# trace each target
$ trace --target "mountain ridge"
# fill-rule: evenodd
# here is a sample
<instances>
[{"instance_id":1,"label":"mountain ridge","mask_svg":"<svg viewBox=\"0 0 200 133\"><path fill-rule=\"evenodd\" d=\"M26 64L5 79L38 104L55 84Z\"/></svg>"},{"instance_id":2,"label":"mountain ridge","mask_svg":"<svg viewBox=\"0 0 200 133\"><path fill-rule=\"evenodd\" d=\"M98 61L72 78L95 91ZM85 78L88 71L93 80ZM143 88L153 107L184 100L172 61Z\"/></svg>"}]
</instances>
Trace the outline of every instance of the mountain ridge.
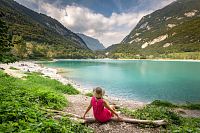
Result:
<instances>
[{"instance_id":1,"label":"mountain ridge","mask_svg":"<svg viewBox=\"0 0 200 133\"><path fill-rule=\"evenodd\" d=\"M99 40L89 36L79 33L76 34L80 37L81 37L86 44L88 48L94 51L100 50L104 50L105 48L103 44L99 42Z\"/></svg>"},{"instance_id":2,"label":"mountain ridge","mask_svg":"<svg viewBox=\"0 0 200 133\"><path fill-rule=\"evenodd\" d=\"M43 48L43 50L37 52L43 53L39 55L47 56L47 53L51 53L50 57L60 57L73 58L77 55L79 59L81 57L80 53L84 53L85 55L90 54L92 54L90 50L85 43L82 38L79 37L79 36L68 29L55 19L40 13L38 13L27 8L12 0L1 0L0 3L0 12L4 14L4 16L0 19L6 22L9 27L9 31L14 35L18 35L22 36L25 41L29 43L33 46L38 48L35 49Z\"/></svg>"},{"instance_id":3,"label":"mountain ridge","mask_svg":"<svg viewBox=\"0 0 200 133\"><path fill-rule=\"evenodd\" d=\"M200 51L200 31L198 27L200 26L200 2L197 0L178 0L173 2L165 7L143 17L138 23L132 31L123 39L121 43L116 46L112 46L107 48L114 53L125 53L125 52L136 55L164 54L178 52L189 52Z\"/></svg>"}]
</instances>

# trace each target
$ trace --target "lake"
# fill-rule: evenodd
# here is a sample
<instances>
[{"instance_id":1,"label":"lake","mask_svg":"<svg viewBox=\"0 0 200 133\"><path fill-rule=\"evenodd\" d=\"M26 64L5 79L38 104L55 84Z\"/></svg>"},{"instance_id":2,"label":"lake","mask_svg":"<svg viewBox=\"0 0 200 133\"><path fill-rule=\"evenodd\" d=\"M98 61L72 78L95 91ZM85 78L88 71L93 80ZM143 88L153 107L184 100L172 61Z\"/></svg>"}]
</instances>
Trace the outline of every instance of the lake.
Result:
<instances>
[{"instance_id":1,"label":"lake","mask_svg":"<svg viewBox=\"0 0 200 133\"><path fill-rule=\"evenodd\" d=\"M170 101L178 103L193 102L200 102L200 62L180 61L168 61L134 60L94 60L86 59L84 60L60 60L53 62L45 62L44 65L50 67L62 68L66 69L67 73L64 73L64 77L74 80L84 88L89 89L99 86L105 88L106 92L109 96L119 97L120 98L129 99L146 102L150 102L157 99Z\"/></svg>"}]
</instances>

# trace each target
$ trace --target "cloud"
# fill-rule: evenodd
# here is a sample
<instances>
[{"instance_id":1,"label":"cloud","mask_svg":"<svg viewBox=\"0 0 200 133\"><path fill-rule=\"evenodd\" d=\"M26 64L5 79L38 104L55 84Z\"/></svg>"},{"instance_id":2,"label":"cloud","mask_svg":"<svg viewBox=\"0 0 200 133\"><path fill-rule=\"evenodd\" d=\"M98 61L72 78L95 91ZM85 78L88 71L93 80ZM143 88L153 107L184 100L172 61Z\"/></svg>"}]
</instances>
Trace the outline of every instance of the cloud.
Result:
<instances>
[{"instance_id":1,"label":"cloud","mask_svg":"<svg viewBox=\"0 0 200 133\"><path fill-rule=\"evenodd\" d=\"M34 6L37 2L38 4L38 11L46 14L58 20L59 21L66 27L74 32L82 33L98 39L107 47L108 46L121 42L124 37L130 33L130 32L142 17L154 11L155 10L160 8L175 0L161 0L160 3L156 0L137 0L137 6L135 5L132 9L127 12L115 13L114 11L110 16L106 16L102 14L96 12L88 8L75 4L63 6L61 7L56 4L60 1L56 0L53 4L46 1L49 1L47 0L40 0L42 1L34 0L28 0L30 5L30 3ZM116 3L119 5L120 7L120 3ZM19 1L24 1L22 0L16 0Z\"/></svg>"},{"instance_id":2,"label":"cloud","mask_svg":"<svg viewBox=\"0 0 200 133\"><path fill-rule=\"evenodd\" d=\"M47 14L61 22L62 24L71 30L75 32L79 32L96 38L100 40L105 46L108 46L112 44L118 43L128 34L141 18L143 16L150 12L130 13L119 13L121 14L113 13L110 17L106 17L100 13L96 13L91 10L87 8L73 5L71 6L67 5L66 7L61 9L53 5L47 3L43 3L41 6L41 10Z\"/></svg>"},{"instance_id":3,"label":"cloud","mask_svg":"<svg viewBox=\"0 0 200 133\"><path fill-rule=\"evenodd\" d=\"M39 10L38 11L39 7L39 0L14 0L17 2L33 10L38 12Z\"/></svg>"}]
</instances>

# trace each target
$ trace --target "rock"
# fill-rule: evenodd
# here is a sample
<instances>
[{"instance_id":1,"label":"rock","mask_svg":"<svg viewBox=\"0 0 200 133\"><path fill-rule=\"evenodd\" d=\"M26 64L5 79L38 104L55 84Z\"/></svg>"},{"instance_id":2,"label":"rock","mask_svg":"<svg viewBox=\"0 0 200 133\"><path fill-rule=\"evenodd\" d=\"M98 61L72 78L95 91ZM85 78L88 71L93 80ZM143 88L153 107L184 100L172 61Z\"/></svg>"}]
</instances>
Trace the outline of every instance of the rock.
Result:
<instances>
[{"instance_id":1,"label":"rock","mask_svg":"<svg viewBox=\"0 0 200 133\"><path fill-rule=\"evenodd\" d=\"M53 117L54 119L59 120L63 117L59 115L57 115Z\"/></svg>"},{"instance_id":2,"label":"rock","mask_svg":"<svg viewBox=\"0 0 200 133\"><path fill-rule=\"evenodd\" d=\"M186 112L182 109L177 109L176 112L180 114L184 114L185 116Z\"/></svg>"},{"instance_id":3,"label":"rock","mask_svg":"<svg viewBox=\"0 0 200 133\"><path fill-rule=\"evenodd\" d=\"M0 67L1 70L6 70L2 67Z\"/></svg>"}]
</instances>

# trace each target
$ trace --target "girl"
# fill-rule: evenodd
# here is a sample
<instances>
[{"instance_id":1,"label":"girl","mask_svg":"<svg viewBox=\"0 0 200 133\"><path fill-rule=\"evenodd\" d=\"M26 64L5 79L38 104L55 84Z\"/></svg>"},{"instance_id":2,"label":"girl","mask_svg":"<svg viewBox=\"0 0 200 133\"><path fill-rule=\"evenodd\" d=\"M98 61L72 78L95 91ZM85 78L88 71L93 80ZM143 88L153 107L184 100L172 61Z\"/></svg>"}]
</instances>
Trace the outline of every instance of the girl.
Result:
<instances>
[{"instance_id":1,"label":"girl","mask_svg":"<svg viewBox=\"0 0 200 133\"><path fill-rule=\"evenodd\" d=\"M110 120L115 114L120 122L120 120L122 120L119 116L115 111L115 107L111 105L111 107L103 98L103 96L105 92L102 88L98 87L94 89L93 90L93 96L91 100L90 104L87 109L83 116L83 119L85 119L85 116L91 108L92 106L93 108L93 114L96 120L98 120L100 122L106 122Z\"/></svg>"}]
</instances>

